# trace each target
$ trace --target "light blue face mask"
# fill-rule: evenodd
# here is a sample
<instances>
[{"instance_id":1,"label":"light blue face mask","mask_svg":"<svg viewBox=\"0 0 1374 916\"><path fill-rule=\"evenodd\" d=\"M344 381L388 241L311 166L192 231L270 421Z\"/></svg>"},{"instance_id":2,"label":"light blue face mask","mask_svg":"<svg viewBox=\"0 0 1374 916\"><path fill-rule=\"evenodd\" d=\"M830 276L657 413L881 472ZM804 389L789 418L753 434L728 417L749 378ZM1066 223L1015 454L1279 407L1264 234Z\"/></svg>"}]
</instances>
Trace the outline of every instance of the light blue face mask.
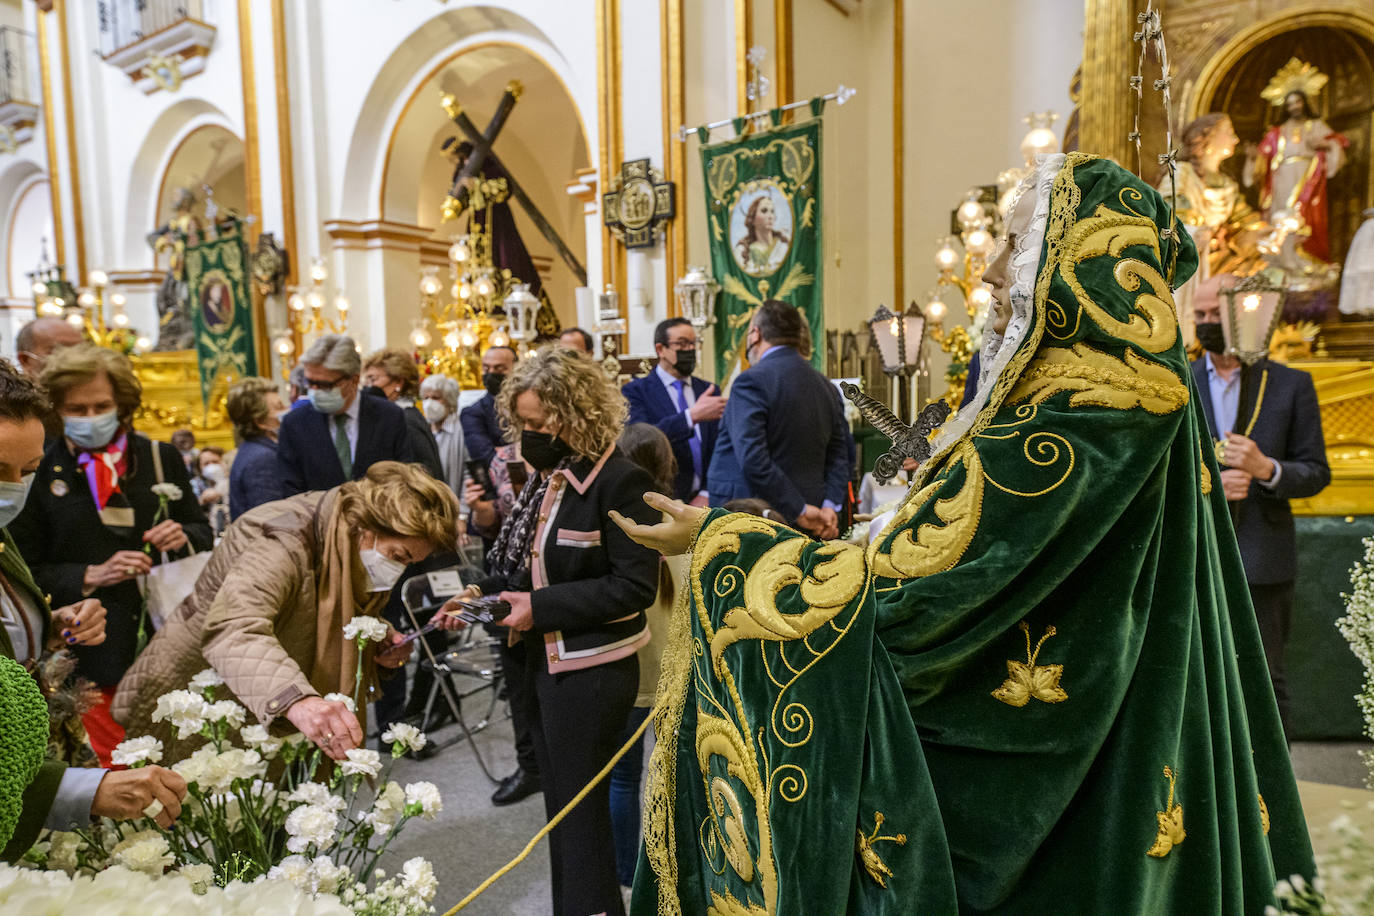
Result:
<instances>
[{"instance_id":1,"label":"light blue face mask","mask_svg":"<svg viewBox=\"0 0 1374 916\"><path fill-rule=\"evenodd\" d=\"M308 398L313 408L324 414L330 415L337 414L345 408L345 400L343 394L336 388L325 389L313 388L309 389Z\"/></svg>"},{"instance_id":2,"label":"light blue face mask","mask_svg":"<svg viewBox=\"0 0 1374 916\"><path fill-rule=\"evenodd\" d=\"M0 528L5 528L19 515L23 508L35 477L35 473L23 474L21 482L0 482Z\"/></svg>"},{"instance_id":3,"label":"light blue face mask","mask_svg":"<svg viewBox=\"0 0 1374 916\"><path fill-rule=\"evenodd\" d=\"M103 448L114 438L121 426L116 410L93 417L63 417L64 431L67 438L80 448L88 450Z\"/></svg>"}]
</instances>

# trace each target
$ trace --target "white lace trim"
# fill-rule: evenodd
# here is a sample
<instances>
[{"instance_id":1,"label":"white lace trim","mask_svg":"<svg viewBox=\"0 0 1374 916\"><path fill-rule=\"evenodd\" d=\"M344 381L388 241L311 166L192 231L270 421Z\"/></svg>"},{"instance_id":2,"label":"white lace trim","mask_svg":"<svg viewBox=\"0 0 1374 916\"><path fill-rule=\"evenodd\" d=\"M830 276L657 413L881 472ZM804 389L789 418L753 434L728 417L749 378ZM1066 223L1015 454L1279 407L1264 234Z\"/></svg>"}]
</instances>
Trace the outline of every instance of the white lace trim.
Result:
<instances>
[{"instance_id":1,"label":"white lace trim","mask_svg":"<svg viewBox=\"0 0 1374 916\"><path fill-rule=\"evenodd\" d=\"M974 399L942 427L932 445L933 455L966 433L986 403L995 382L1025 339L1034 313L1034 289L1048 220L1051 190L1066 157L1063 153L1038 157L1036 169L1023 180L1008 211L1012 212L1021 195L1034 190L1036 197L1035 209L1028 229L1018 237L1009 265L1010 281L1008 294L1014 310L1003 335L993 331L990 321L986 323L980 361L980 374Z\"/></svg>"}]
</instances>

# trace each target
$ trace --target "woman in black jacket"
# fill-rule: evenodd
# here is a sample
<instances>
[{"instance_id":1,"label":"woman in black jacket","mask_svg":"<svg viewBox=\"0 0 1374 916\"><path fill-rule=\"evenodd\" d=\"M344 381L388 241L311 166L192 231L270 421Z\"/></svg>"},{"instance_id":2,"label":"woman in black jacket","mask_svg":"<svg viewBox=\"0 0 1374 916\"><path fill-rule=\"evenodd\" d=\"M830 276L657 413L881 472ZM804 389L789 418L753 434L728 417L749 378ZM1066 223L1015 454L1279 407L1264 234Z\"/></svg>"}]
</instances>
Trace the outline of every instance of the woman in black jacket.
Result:
<instances>
[{"instance_id":1,"label":"woman in black jacket","mask_svg":"<svg viewBox=\"0 0 1374 916\"><path fill-rule=\"evenodd\" d=\"M97 646L75 646L79 674L102 688L101 703L82 717L89 739L103 766L110 766L109 755L124 733L110 716L109 703L117 685L137 654L140 629L151 637L151 626L142 620L143 604L138 580L165 558L181 558L191 546L200 551L211 549L211 532L178 451L170 444L156 443L133 431L132 419L141 402L141 387L127 358L115 351L90 345L80 345L52 353L40 380L63 424L63 434L49 441L23 510L9 529L36 582L56 605L76 604L86 598L98 598L107 610L105 643ZM179 491L161 514L154 448L159 450L163 481Z\"/></svg>"},{"instance_id":2,"label":"woman in black jacket","mask_svg":"<svg viewBox=\"0 0 1374 916\"><path fill-rule=\"evenodd\" d=\"M612 758L638 691L638 649L650 640L644 609L653 602L658 580L657 555L630 540L609 517L611 509L648 523L659 519L641 497L654 486L650 476L615 447L628 411L623 397L599 365L565 349L550 346L519 364L508 377L497 400L502 421L533 471L489 552L487 592L497 589L512 608L504 623L524 648L522 667L507 672L513 701L523 682L531 688L535 746L548 816L556 814ZM608 784L604 780L550 835L554 914L623 913L610 821Z\"/></svg>"}]
</instances>

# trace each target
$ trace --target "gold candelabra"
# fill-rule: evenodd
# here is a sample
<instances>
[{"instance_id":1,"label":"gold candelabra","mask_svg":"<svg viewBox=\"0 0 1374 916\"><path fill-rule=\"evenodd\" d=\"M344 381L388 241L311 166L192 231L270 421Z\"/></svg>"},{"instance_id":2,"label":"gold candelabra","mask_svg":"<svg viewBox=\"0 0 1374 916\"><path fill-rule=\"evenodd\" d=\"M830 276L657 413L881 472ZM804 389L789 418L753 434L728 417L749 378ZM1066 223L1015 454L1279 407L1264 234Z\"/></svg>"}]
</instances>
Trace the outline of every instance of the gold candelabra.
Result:
<instances>
[{"instance_id":1,"label":"gold candelabra","mask_svg":"<svg viewBox=\"0 0 1374 916\"><path fill-rule=\"evenodd\" d=\"M125 294L112 284L105 270L96 269L89 272L86 286L77 291L74 302L68 300L70 289L64 279L56 283L35 278L32 288L35 298L36 314L42 317L60 317L82 331L87 339L99 346L117 350L126 354L147 351L152 345L150 340L131 327L130 319L125 309L127 300ZM110 309L107 320L106 307L108 303Z\"/></svg>"},{"instance_id":2,"label":"gold candelabra","mask_svg":"<svg viewBox=\"0 0 1374 916\"><path fill-rule=\"evenodd\" d=\"M512 346L532 337L533 317L539 303L507 269L494 266L492 257L490 204L503 201L508 193L504 179L478 181L471 195L467 231L454 237L448 251L448 298L444 298L445 285L437 265L424 266L419 283L420 317L416 319L409 340L432 371L455 378L463 388L481 388L480 354L489 346Z\"/></svg>"},{"instance_id":3,"label":"gold candelabra","mask_svg":"<svg viewBox=\"0 0 1374 916\"><path fill-rule=\"evenodd\" d=\"M986 315L993 298L991 288L980 279L997 244L992 232L996 216L995 201L986 202L975 188L955 210L955 219L960 229L958 242L963 248L962 258L952 236L939 239L934 259L938 272L935 289L927 295L926 313L929 320L929 335L951 359L945 375L948 388L943 398L955 405L961 399L975 342L969 328L960 323L947 332L942 325L948 309L941 293L951 288L959 292L959 300L970 323L976 324Z\"/></svg>"},{"instance_id":4,"label":"gold candelabra","mask_svg":"<svg viewBox=\"0 0 1374 916\"><path fill-rule=\"evenodd\" d=\"M275 339L274 348L281 358L281 371L284 379L289 373L291 357L303 353L307 335L328 333L347 334L351 303L341 289L336 292L333 301L334 315L326 314L326 305L329 299L327 289L329 270L324 258L318 257L313 260L309 274L310 284L293 287L287 302L287 328Z\"/></svg>"}]
</instances>

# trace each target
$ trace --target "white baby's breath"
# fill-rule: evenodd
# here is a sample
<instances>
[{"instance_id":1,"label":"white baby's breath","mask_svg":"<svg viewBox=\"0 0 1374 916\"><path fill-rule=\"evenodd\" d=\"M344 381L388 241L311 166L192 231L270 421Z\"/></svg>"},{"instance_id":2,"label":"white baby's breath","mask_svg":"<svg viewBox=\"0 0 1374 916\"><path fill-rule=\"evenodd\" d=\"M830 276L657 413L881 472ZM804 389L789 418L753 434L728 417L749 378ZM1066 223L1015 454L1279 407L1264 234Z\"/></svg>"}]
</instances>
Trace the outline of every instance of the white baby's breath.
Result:
<instances>
[{"instance_id":1,"label":"white baby's breath","mask_svg":"<svg viewBox=\"0 0 1374 916\"><path fill-rule=\"evenodd\" d=\"M121 741L111 752L111 761L115 766L137 767L147 764L155 764L162 760L163 752L162 742L154 737L146 735Z\"/></svg>"}]
</instances>

